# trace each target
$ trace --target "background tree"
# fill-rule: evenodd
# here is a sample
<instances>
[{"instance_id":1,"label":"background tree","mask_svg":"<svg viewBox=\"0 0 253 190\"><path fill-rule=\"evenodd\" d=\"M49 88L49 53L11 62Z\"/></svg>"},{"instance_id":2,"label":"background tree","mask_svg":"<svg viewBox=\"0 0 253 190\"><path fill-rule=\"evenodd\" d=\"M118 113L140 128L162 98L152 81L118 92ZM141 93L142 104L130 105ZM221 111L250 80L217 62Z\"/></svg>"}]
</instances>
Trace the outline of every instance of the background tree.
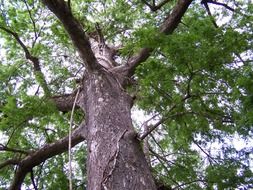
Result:
<instances>
[{"instance_id":1,"label":"background tree","mask_svg":"<svg viewBox=\"0 0 253 190\"><path fill-rule=\"evenodd\" d=\"M65 1L61 0L16 0L0 2L0 36L1 47L0 80L0 133L2 137L0 147L0 188L19 189L68 189L71 179L74 189L246 189L253 188L252 167L252 146L246 142L252 142L253 106L252 44L253 34L252 17L253 7L251 1L221 1L204 0L200 1L184 0L173 1L169 0L154 1L114 0ZM143 110L151 118L141 124L132 121L130 110L134 104L136 108ZM73 162L73 177L68 174L68 158L67 153L70 137L71 139ZM244 148L235 146L239 139L244 139ZM68 136L69 125L74 128L72 134ZM76 106L74 116L70 111Z\"/></svg>"}]
</instances>

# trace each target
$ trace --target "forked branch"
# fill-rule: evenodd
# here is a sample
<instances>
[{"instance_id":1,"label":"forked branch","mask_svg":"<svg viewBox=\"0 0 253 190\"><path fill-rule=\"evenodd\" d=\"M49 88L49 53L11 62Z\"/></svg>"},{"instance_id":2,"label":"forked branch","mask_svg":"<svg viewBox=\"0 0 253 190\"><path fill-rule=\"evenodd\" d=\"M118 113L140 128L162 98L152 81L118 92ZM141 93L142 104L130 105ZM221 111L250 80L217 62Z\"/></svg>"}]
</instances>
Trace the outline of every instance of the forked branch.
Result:
<instances>
[{"instance_id":1,"label":"forked branch","mask_svg":"<svg viewBox=\"0 0 253 190\"><path fill-rule=\"evenodd\" d=\"M202 4L207 3L209 3L222 6L229 10L234 12L236 10L226 4L224 3L218 2L215 0L216 1L212 0L202 0L201 2Z\"/></svg>"},{"instance_id":2,"label":"forked branch","mask_svg":"<svg viewBox=\"0 0 253 190\"><path fill-rule=\"evenodd\" d=\"M217 27L218 29L218 25L217 25L215 20L214 19L210 10L207 2L202 1L201 3L203 4L209 16L210 17L212 22L216 29Z\"/></svg>"},{"instance_id":3,"label":"forked branch","mask_svg":"<svg viewBox=\"0 0 253 190\"><path fill-rule=\"evenodd\" d=\"M172 0L164 0L159 3L156 5L155 2L155 0L152 5L147 2L146 0L142 0L142 2L150 8L150 10L154 12L160 9L167 3L171 1Z\"/></svg>"}]
</instances>

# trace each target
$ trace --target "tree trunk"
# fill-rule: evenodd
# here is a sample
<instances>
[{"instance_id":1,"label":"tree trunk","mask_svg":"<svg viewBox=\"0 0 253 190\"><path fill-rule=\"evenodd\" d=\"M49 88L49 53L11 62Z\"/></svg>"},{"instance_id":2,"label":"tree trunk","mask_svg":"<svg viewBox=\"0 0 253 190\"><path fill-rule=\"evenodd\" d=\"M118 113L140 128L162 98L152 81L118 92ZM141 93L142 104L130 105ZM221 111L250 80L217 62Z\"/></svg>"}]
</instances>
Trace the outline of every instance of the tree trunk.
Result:
<instances>
[{"instance_id":1,"label":"tree trunk","mask_svg":"<svg viewBox=\"0 0 253 190\"><path fill-rule=\"evenodd\" d=\"M154 181L143 153L140 143L136 138L136 133L132 125L131 114L130 112L132 103L132 99L124 90L121 86L119 76L104 69L88 73L87 73L83 84L84 92L84 108L86 112L88 151L88 190L132 190L136 189L141 190L152 190L156 189Z\"/></svg>"}]
</instances>

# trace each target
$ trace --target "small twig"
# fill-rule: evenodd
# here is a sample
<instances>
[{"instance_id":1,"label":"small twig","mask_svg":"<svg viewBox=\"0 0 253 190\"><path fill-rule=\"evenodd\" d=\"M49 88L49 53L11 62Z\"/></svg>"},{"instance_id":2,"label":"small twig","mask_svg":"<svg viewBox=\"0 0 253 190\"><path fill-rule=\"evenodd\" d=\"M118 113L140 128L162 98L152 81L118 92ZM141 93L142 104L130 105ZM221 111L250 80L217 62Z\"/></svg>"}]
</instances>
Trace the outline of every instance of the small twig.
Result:
<instances>
[{"instance_id":1,"label":"small twig","mask_svg":"<svg viewBox=\"0 0 253 190\"><path fill-rule=\"evenodd\" d=\"M37 28L36 30L36 25L35 21L32 16L31 10L29 9L29 5L28 5L26 0L23 0L24 4L25 3L29 16L31 21L33 25L34 35L35 35L35 39L37 39L37 30L36 32Z\"/></svg>"},{"instance_id":2,"label":"small twig","mask_svg":"<svg viewBox=\"0 0 253 190\"><path fill-rule=\"evenodd\" d=\"M18 35L18 34L5 27L1 26L0 25L0 29L3 30L14 37L15 39L20 45L23 49L25 53L25 55L27 59L31 59L32 56L31 55L29 51L25 45L21 40Z\"/></svg>"},{"instance_id":3,"label":"small twig","mask_svg":"<svg viewBox=\"0 0 253 190\"><path fill-rule=\"evenodd\" d=\"M206 0L207 3L215 4L216 5L220 5L228 9L229 10L234 12L236 10L224 3L219 2L211 0Z\"/></svg>"},{"instance_id":4,"label":"small twig","mask_svg":"<svg viewBox=\"0 0 253 190\"><path fill-rule=\"evenodd\" d=\"M149 143L149 139L147 136L143 141L143 151L147 162L150 168L151 168L151 163L149 151L149 146L150 148ZM143 129L144 127L144 132L145 134L148 130L148 125L147 120L144 124Z\"/></svg>"},{"instance_id":5,"label":"small twig","mask_svg":"<svg viewBox=\"0 0 253 190\"><path fill-rule=\"evenodd\" d=\"M146 137L160 125L166 121L169 117L165 117L167 118L163 118L160 120L155 124L150 126L148 130L142 135L137 139L142 140Z\"/></svg>"},{"instance_id":6,"label":"small twig","mask_svg":"<svg viewBox=\"0 0 253 190\"><path fill-rule=\"evenodd\" d=\"M212 162L213 160L216 164L217 162L217 161L203 149L194 139L193 142L205 155L206 155L210 163L211 166L212 164L211 160Z\"/></svg>"},{"instance_id":7,"label":"small twig","mask_svg":"<svg viewBox=\"0 0 253 190\"><path fill-rule=\"evenodd\" d=\"M162 1L157 5L156 6L155 0L153 0L152 5L147 2L144 0L141 1L150 8L150 10L154 12L160 9L167 3L170 1L172 0L166 0Z\"/></svg>"},{"instance_id":8,"label":"small twig","mask_svg":"<svg viewBox=\"0 0 253 190\"><path fill-rule=\"evenodd\" d=\"M215 21L212 15L208 5L207 2L208 1L203 1L200 3L202 3L207 11L207 12L210 17L212 22L216 29L217 27L218 29L218 26Z\"/></svg>"},{"instance_id":9,"label":"small twig","mask_svg":"<svg viewBox=\"0 0 253 190\"><path fill-rule=\"evenodd\" d=\"M45 163L46 162L41 162L43 163L39 165L38 172L36 172L37 174L36 175L37 177L35 185L36 184L40 183L38 182L43 183L42 181L44 181L39 179L43 176L41 175L42 173L43 167Z\"/></svg>"},{"instance_id":10,"label":"small twig","mask_svg":"<svg viewBox=\"0 0 253 190\"><path fill-rule=\"evenodd\" d=\"M168 116L168 117L161 118L158 122L153 125L150 126L150 127L145 133L138 137L139 140L142 140L153 131L159 126L170 118L172 118ZM172 111L176 106L176 104L174 104L170 109L168 112L168 113Z\"/></svg>"},{"instance_id":11,"label":"small twig","mask_svg":"<svg viewBox=\"0 0 253 190\"><path fill-rule=\"evenodd\" d=\"M32 152L18 149L10 148L2 144L0 144L0 152L3 151L7 151L11 152L20 153L28 155L28 154Z\"/></svg>"},{"instance_id":12,"label":"small twig","mask_svg":"<svg viewBox=\"0 0 253 190\"><path fill-rule=\"evenodd\" d=\"M153 125L151 125L148 131L141 135L138 135L137 139L138 138L140 140L142 140L148 135L155 130L155 129L166 121L174 116L176 116L181 115L186 113L180 113L178 114L177 112L177 114L169 116L162 118L156 123ZM181 100L181 102L183 102L192 97L192 95L188 94L186 94ZM168 114L177 107L177 104L173 104L169 110L168 110L167 114Z\"/></svg>"},{"instance_id":13,"label":"small twig","mask_svg":"<svg viewBox=\"0 0 253 190\"><path fill-rule=\"evenodd\" d=\"M15 133L18 128L16 126L12 131L10 135L9 134L9 138L5 146L9 146L8 145L11 141L11 140Z\"/></svg>"},{"instance_id":14,"label":"small twig","mask_svg":"<svg viewBox=\"0 0 253 190\"><path fill-rule=\"evenodd\" d=\"M34 175L33 168L30 173L31 175L30 176L34 189L34 190L38 190L37 186L34 179Z\"/></svg>"},{"instance_id":15,"label":"small twig","mask_svg":"<svg viewBox=\"0 0 253 190\"><path fill-rule=\"evenodd\" d=\"M171 181L175 183L177 185L179 185L179 183L175 180L173 178L170 174L170 172L168 168L168 166L169 166L167 162L168 162L168 160L164 158L155 152L150 149L150 151L153 155L153 156L157 158L157 159L160 163L164 169L164 171L165 169L168 176L169 176Z\"/></svg>"},{"instance_id":16,"label":"small twig","mask_svg":"<svg viewBox=\"0 0 253 190\"><path fill-rule=\"evenodd\" d=\"M183 183L176 186L177 187L172 188L172 190L176 190L180 188L182 189L183 186L185 186L189 185L193 183L197 183L201 182L205 184L208 183L204 180L200 179L198 179L188 182ZM184 187L183 189L185 189Z\"/></svg>"},{"instance_id":17,"label":"small twig","mask_svg":"<svg viewBox=\"0 0 253 190\"><path fill-rule=\"evenodd\" d=\"M159 115L159 113L158 113L154 115L143 123L141 127L144 127L149 124L147 123L149 122Z\"/></svg>"},{"instance_id":18,"label":"small twig","mask_svg":"<svg viewBox=\"0 0 253 190\"><path fill-rule=\"evenodd\" d=\"M80 88L78 88L78 90L76 94L72 109L71 114L70 120L69 131L69 138L68 151L69 167L69 190L72 190L72 164L71 166L72 158L71 148L72 146L71 142L72 136L72 129L73 117L76 104L77 100L80 90Z\"/></svg>"},{"instance_id":19,"label":"small twig","mask_svg":"<svg viewBox=\"0 0 253 190\"><path fill-rule=\"evenodd\" d=\"M246 65L246 63L242 58L240 55L241 54L236 53L235 54L240 61L245 65Z\"/></svg>"}]
</instances>

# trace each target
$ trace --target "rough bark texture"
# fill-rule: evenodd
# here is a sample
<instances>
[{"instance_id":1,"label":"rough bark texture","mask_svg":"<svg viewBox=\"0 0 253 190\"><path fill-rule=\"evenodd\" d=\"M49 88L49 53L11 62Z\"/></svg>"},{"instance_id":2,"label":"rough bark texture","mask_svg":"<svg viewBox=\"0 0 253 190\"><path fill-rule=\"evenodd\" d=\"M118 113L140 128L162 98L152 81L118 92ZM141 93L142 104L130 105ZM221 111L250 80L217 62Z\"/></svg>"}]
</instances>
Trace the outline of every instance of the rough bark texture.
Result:
<instances>
[{"instance_id":1,"label":"rough bark texture","mask_svg":"<svg viewBox=\"0 0 253 190\"><path fill-rule=\"evenodd\" d=\"M124 91L119 82L118 76L105 70L91 73L87 73L86 79L84 84L85 92L84 96L88 134L87 138L89 151L88 152L88 190L120 190L127 189L132 190L136 189L143 190L151 190L156 189L156 187L138 140L136 138L136 134L132 126L130 111L132 98Z\"/></svg>"},{"instance_id":2,"label":"rough bark texture","mask_svg":"<svg viewBox=\"0 0 253 190\"><path fill-rule=\"evenodd\" d=\"M90 40L86 35L82 25L74 17L68 4L63 0L42 0L43 3L56 15L63 25L80 55L86 68L86 73L83 81L81 94L78 101L79 107L85 111L87 131L88 153L88 185L88 190L155 190L156 186L143 152L132 125L131 115L130 112L132 103L132 99L125 91L122 84L125 84L127 78L133 75L136 67L141 63L148 59L153 49L147 47L143 47L140 52L131 57L126 64L115 67L109 53L96 52L101 48L91 46ZM193 0L178 0L171 14L169 14L160 28L160 32L166 34L171 34L177 27L182 17ZM57 108L64 111L69 109L73 103L73 95L63 97L53 98ZM85 133L84 130L80 133Z\"/></svg>"}]
</instances>

